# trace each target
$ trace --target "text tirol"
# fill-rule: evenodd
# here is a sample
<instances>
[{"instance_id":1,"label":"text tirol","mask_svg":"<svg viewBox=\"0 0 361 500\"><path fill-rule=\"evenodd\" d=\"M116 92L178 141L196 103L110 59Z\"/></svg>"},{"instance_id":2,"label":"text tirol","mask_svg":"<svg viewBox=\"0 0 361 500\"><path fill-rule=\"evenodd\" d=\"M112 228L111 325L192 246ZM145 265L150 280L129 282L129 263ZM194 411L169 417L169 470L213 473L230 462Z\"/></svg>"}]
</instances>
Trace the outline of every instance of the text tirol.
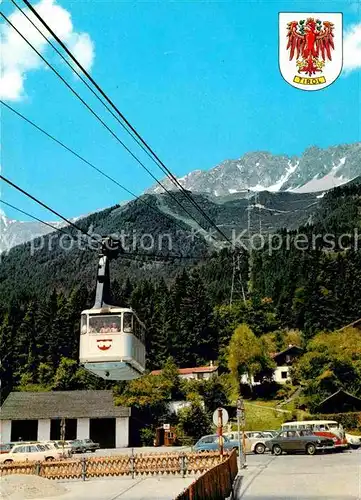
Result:
<instances>
[{"instance_id":1,"label":"text tirol","mask_svg":"<svg viewBox=\"0 0 361 500\"><path fill-rule=\"evenodd\" d=\"M323 76L312 78L308 78L297 76L295 76L293 80L294 83L296 83L304 85L315 85L322 84L326 83L326 78Z\"/></svg>"}]
</instances>

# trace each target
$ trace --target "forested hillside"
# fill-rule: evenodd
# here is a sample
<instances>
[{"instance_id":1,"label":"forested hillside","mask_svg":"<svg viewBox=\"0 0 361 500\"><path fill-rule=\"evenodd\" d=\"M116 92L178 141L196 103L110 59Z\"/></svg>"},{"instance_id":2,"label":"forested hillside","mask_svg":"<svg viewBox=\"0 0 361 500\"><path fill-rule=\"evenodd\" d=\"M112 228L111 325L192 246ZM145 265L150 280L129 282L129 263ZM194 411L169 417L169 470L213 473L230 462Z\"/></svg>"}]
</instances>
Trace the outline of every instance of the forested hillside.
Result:
<instances>
[{"instance_id":1,"label":"forested hillside","mask_svg":"<svg viewBox=\"0 0 361 500\"><path fill-rule=\"evenodd\" d=\"M361 317L361 253L357 231L360 227L361 187L356 183L327 193L319 203L317 224L301 226L297 231L281 231L277 236L283 243L279 249L271 248L271 242L259 250L239 253L240 268L234 268L235 254L230 248L217 251L201 236L193 242L187 237L190 233L176 234L176 247L162 255L181 254L192 259L178 259L156 262L140 257L134 262L120 256L112 265L114 303L133 306L147 326L147 368L160 368L171 355L178 366L200 365L212 361L218 362L224 372L229 372L228 347L235 329L241 324L247 325L258 341L257 348L265 361L261 368L267 367L269 353L282 348L294 338L306 349L316 346L309 341L322 332L331 332ZM0 330L1 374L4 387L36 390L105 387L106 383L89 375L77 366L79 322L80 311L92 305L94 298L94 283L97 259L96 252L77 248L67 252L55 246L59 235L53 238L52 249L46 245L29 257L30 244L15 248L2 259L0 274L1 325ZM105 212L94 214L83 224L88 229L90 223L102 235L119 229L119 224L125 222L142 230L159 232L162 225L172 231L169 219L158 218L145 207L136 205L136 212L114 207ZM312 235L321 235L313 245L298 250L293 243L302 233L312 240ZM343 383L343 371L339 369L336 379L324 391L325 395ZM332 245L321 236L331 232L337 238L345 233L351 234ZM246 304L242 299L239 277L241 273L245 290ZM361 376L361 366L353 364L354 377ZM232 304L230 305L232 279L235 284ZM310 378L310 371L300 370L300 374ZM344 249L345 244L353 249Z\"/></svg>"}]
</instances>

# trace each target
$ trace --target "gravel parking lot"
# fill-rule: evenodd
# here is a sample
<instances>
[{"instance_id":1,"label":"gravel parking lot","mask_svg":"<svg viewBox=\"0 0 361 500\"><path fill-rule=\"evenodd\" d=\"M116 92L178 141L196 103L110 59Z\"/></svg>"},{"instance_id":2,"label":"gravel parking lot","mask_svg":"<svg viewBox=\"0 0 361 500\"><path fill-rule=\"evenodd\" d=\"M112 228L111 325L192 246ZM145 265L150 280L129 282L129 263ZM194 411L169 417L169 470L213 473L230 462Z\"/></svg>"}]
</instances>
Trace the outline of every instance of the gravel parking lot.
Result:
<instances>
[{"instance_id":1,"label":"gravel parking lot","mask_svg":"<svg viewBox=\"0 0 361 500\"><path fill-rule=\"evenodd\" d=\"M84 482L76 480L70 481L56 481L35 476L19 475L7 478L5 482L0 482L0 498L7 500L126 500L172 500L190 484L194 481L195 477L140 477L133 479L127 477L105 478L91 479Z\"/></svg>"},{"instance_id":2,"label":"gravel parking lot","mask_svg":"<svg viewBox=\"0 0 361 500\"><path fill-rule=\"evenodd\" d=\"M247 457L247 469L242 472L242 476L236 499L256 500L361 500L361 450L357 451L346 451L342 453L320 454L314 456L296 455L284 455L275 457L269 454Z\"/></svg>"}]
</instances>

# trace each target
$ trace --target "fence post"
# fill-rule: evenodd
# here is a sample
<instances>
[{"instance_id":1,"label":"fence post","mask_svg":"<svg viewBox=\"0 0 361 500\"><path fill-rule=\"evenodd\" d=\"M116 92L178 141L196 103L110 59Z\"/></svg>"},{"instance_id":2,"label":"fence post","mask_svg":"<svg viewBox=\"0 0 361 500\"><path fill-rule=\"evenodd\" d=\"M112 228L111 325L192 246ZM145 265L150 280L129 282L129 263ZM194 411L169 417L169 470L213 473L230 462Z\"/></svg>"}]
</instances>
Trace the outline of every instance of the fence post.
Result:
<instances>
[{"instance_id":1,"label":"fence post","mask_svg":"<svg viewBox=\"0 0 361 500\"><path fill-rule=\"evenodd\" d=\"M183 453L180 458L181 460L181 472L183 479L186 475L186 457L184 453Z\"/></svg>"},{"instance_id":2,"label":"fence post","mask_svg":"<svg viewBox=\"0 0 361 500\"><path fill-rule=\"evenodd\" d=\"M134 452L134 448L132 448L132 453L130 457L131 467L132 480L133 478L134 480L135 472L135 461Z\"/></svg>"},{"instance_id":3,"label":"fence post","mask_svg":"<svg viewBox=\"0 0 361 500\"><path fill-rule=\"evenodd\" d=\"M36 475L40 475L41 466L40 462L36 462L35 467L35 473Z\"/></svg>"},{"instance_id":4,"label":"fence post","mask_svg":"<svg viewBox=\"0 0 361 500\"><path fill-rule=\"evenodd\" d=\"M82 464L82 480L85 481L86 479L87 468L86 465L87 465L86 462L86 458L84 457L83 456L81 460Z\"/></svg>"}]
</instances>

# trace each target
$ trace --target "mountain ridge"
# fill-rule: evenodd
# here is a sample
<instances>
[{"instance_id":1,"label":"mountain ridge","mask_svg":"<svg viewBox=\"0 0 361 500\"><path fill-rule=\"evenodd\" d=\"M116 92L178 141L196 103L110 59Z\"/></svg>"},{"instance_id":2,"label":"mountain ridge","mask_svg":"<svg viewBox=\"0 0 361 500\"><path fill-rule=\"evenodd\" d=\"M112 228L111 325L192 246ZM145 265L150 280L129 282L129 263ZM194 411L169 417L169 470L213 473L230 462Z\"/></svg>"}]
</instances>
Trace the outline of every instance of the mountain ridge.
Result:
<instances>
[{"instance_id":1,"label":"mountain ridge","mask_svg":"<svg viewBox=\"0 0 361 500\"><path fill-rule=\"evenodd\" d=\"M286 207L277 212L278 208L268 207L269 196L265 205L252 197L256 196L265 197L264 192L294 194L297 205L297 194L314 194L314 204L327 191L341 185L346 184L361 175L361 142L334 146L324 149L314 146L307 148L301 156L274 155L264 151L247 153L237 160L226 160L209 170L195 170L178 179L185 189L195 197L202 194L201 205L207 199L215 205L206 209L214 212L216 205L243 199L250 201L244 203L238 202L238 208L243 211L243 216L250 211L255 212L255 205L260 210L268 210L278 214L280 220L284 221L287 228L294 227L291 218L286 219L281 212L293 212ZM20 244L50 233L52 229L38 222L12 220L0 210L0 252L6 251ZM179 207L175 207L167 198L166 205L162 203L164 191L157 185L146 190L143 196L155 195L159 197L156 203L159 210L189 225L192 220L179 213ZM177 189L167 177L161 182L169 190ZM67 226L62 222L50 222L57 228ZM73 222L86 218L88 214L72 218ZM132 201L121 204L123 206L133 206ZM300 222L301 217L295 214L295 221ZM180 197L181 204L186 204L184 197ZM247 204L252 205L251 209L247 208ZM187 210L195 209L190 205Z\"/></svg>"},{"instance_id":2,"label":"mountain ridge","mask_svg":"<svg viewBox=\"0 0 361 500\"><path fill-rule=\"evenodd\" d=\"M323 148L312 146L306 149L301 156L277 155L264 151L248 152L238 159L224 161L209 170L195 170L178 179L181 185L189 191L207 193L216 196L222 196L244 191L266 191L276 192L281 191L306 192L318 192L331 189L348 182L361 174L361 142L345 144ZM154 185L145 191L145 193L156 194L164 190L158 185ZM171 190L177 189L169 179L165 178L162 182L166 189Z\"/></svg>"}]
</instances>

